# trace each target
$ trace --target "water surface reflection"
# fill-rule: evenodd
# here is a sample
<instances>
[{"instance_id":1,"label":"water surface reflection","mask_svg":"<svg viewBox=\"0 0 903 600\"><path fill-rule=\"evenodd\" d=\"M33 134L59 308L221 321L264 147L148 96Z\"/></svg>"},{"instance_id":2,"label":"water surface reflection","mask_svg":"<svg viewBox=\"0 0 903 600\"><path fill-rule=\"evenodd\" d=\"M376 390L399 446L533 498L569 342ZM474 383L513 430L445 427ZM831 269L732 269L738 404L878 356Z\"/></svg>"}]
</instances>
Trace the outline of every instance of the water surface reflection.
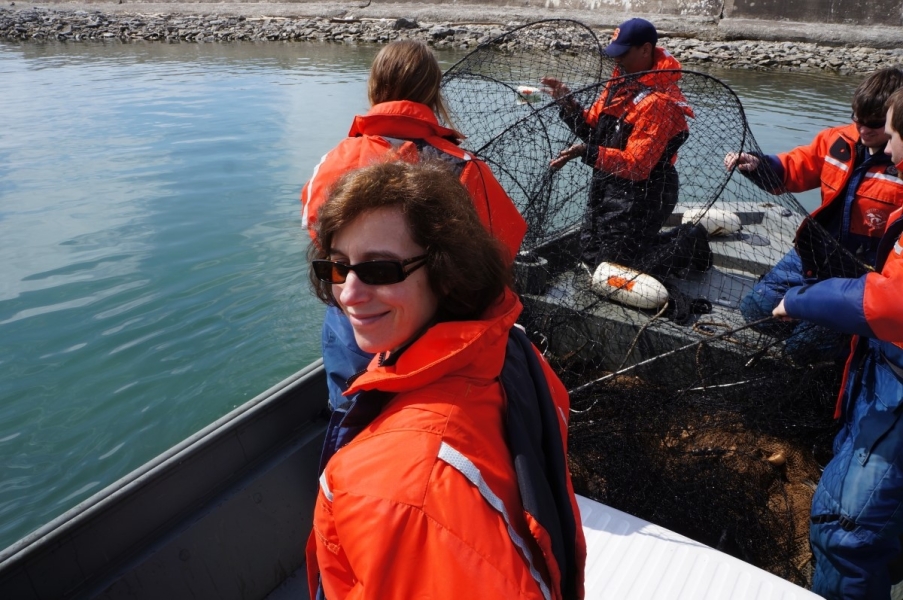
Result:
<instances>
[{"instance_id":1,"label":"water surface reflection","mask_svg":"<svg viewBox=\"0 0 903 600\"><path fill-rule=\"evenodd\" d=\"M0 255L0 529L0 547L6 546L317 357L322 309L309 296L304 269L307 234L299 228L298 191L321 156L346 133L353 114L366 111L366 74L377 47L275 42L262 44L0 44ZM808 141L818 129L846 120L854 79L825 76L710 71L733 86L745 104L753 130L764 150L774 153ZM447 52L441 58L447 67L462 55Z\"/></svg>"}]
</instances>

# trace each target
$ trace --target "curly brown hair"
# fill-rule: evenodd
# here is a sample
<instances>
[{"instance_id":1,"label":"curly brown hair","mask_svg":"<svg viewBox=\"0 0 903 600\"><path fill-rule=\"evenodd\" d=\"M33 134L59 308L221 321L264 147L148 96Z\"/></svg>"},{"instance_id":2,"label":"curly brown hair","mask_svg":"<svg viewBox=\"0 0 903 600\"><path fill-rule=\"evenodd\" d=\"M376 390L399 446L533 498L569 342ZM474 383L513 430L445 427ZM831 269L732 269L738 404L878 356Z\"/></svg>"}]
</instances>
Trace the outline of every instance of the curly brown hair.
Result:
<instances>
[{"instance_id":1,"label":"curly brown hair","mask_svg":"<svg viewBox=\"0 0 903 600\"><path fill-rule=\"evenodd\" d=\"M395 208L404 215L414 242L427 249L426 267L430 286L439 299L437 321L476 320L511 285L511 272L504 259L504 247L482 225L466 189L444 162L435 160L416 163L397 161L380 163L347 173L338 181L329 198L318 213L315 241L309 245L308 259L325 259L330 256L332 241L337 233L356 219L378 209ZM311 268L309 276L313 291L319 299L328 304L336 304L331 284L318 280Z\"/></svg>"}]
</instances>

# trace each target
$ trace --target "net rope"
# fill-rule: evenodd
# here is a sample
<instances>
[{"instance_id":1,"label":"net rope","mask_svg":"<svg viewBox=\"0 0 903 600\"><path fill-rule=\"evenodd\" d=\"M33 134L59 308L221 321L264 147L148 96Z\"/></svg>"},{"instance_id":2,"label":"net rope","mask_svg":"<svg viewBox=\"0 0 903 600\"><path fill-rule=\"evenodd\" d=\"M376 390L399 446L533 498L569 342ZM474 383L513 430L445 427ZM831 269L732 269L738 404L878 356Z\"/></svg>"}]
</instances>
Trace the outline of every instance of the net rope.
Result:
<instances>
[{"instance_id":1,"label":"net rope","mask_svg":"<svg viewBox=\"0 0 903 600\"><path fill-rule=\"evenodd\" d=\"M763 154L751 132L740 100L727 85L707 74L675 69L613 78L616 67L591 29L573 20L548 20L521 26L479 46L445 73L442 89L455 127L469 136L464 146L488 163L525 218L529 227L515 266L516 284L525 308L520 321L571 391L570 462L578 492L712 546L804 586L809 583L808 509L835 430L832 413L841 374L845 340L803 323L744 317L739 307L758 280L795 247L817 267L816 277L858 276L868 269L821 228L769 169L761 169L756 180L724 165L729 153ZM603 224L603 240L588 235L588 204L637 189L650 206ZM682 138L672 162L647 158L672 152L651 142L634 155L628 138L643 130L628 111L642 102L656 102L657 110L647 111L645 128ZM576 158L556 172L549 163L560 151L585 140L607 148L599 170ZM605 96L622 98L599 113L609 129L588 127L586 115ZM556 102L539 81L550 76L566 84L571 94ZM536 40L570 40L544 47ZM677 204L659 200L671 194Z\"/></svg>"}]
</instances>

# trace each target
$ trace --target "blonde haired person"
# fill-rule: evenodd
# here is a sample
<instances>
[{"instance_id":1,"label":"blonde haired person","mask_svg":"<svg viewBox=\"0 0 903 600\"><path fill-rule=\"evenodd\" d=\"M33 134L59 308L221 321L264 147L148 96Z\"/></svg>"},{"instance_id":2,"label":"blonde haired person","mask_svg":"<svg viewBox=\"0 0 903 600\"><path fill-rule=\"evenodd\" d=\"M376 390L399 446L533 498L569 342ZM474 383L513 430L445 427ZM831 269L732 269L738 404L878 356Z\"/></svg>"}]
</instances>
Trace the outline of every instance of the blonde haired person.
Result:
<instances>
[{"instance_id":1,"label":"blonde haired person","mask_svg":"<svg viewBox=\"0 0 903 600\"><path fill-rule=\"evenodd\" d=\"M442 71L434 54L424 42L413 40L391 42L379 52L372 63L368 86L368 94L371 106L367 114L355 116L347 137L323 157L301 192L302 224L309 228L313 237L318 212L338 178L349 171L387 160L417 161L424 157L443 160L466 188L482 222L489 232L504 244L507 262L513 262L526 230L526 223L487 165L458 146L464 135L439 123L438 116L447 124L451 122L440 91ZM373 356L356 345L347 320L335 307L329 307L324 321L322 347L327 372L331 407L335 410L344 410L351 402L343 396L349 377L364 369Z\"/></svg>"}]
</instances>

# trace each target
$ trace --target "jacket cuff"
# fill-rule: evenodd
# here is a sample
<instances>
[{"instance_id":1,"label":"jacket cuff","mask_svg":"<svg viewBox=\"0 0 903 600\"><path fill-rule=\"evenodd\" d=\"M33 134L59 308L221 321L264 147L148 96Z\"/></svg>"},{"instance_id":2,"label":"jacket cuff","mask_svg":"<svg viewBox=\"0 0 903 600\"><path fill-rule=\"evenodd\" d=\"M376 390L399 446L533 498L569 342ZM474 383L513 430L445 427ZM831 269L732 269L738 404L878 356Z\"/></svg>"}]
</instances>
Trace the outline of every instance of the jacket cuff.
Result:
<instances>
[{"instance_id":1,"label":"jacket cuff","mask_svg":"<svg viewBox=\"0 0 903 600\"><path fill-rule=\"evenodd\" d=\"M598 145L592 144L586 144L586 150L581 158L584 163L592 167L596 166L599 156L600 149Z\"/></svg>"},{"instance_id":2,"label":"jacket cuff","mask_svg":"<svg viewBox=\"0 0 903 600\"><path fill-rule=\"evenodd\" d=\"M559 117L565 121L571 120L576 122L576 119L582 115L582 108L575 99L571 98L559 104Z\"/></svg>"},{"instance_id":3,"label":"jacket cuff","mask_svg":"<svg viewBox=\"0 0 903 600\"><path fill-rule=\"evenodd\" d=\"M804 320L843 333L870 337L874 336L863 309L863 296L865 277L855 279L833 278L813 284L789 289L784 297L784 307L790 317Z\"/></svg>"},{"instance_id":4,"label":"jacket cuff","mask_svg":"<svg viewBox=\"0 0 903 600\"><path fill-rule=\"evenodd\" d=\"M776 155L766 155L759 153L750 153L760 159L760 164L756 170L749 172L741 171L741 173L762 189L770 193L780 193L784 191L783 181L785 172L783 165L780 160Z\"/></svg>"}]
</instances>

